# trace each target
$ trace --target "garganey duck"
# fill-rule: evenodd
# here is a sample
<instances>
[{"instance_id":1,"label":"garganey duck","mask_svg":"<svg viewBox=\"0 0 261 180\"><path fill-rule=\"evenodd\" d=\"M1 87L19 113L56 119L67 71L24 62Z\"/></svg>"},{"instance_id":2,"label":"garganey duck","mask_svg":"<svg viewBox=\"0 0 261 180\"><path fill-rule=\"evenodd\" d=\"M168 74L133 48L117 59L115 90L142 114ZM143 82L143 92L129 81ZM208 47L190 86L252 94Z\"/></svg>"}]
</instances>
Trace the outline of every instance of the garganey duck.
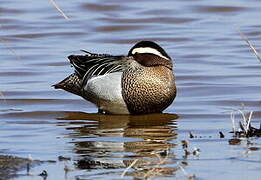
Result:
<instances>
[{"instance_id":1,"label":"garganey duck","mask_svg":"<svg viewBox=\"0 0 261 180\"><path fill-rule=\"evenodd\" d=\"M70 55L68 58L75 69L75 72L60 82L54 85L55 88L64 90L80 96L98 106L99 112L114 114L135 114L160 113L172 103L176 95L176 91L175 78L173 72L173 66L171 58L168 55L158 44L150 41L141 41L131 48L127 56L114 56L107 54L96 54L81 50L87 54L83 55Z\"/></svg>"}]
</instances>

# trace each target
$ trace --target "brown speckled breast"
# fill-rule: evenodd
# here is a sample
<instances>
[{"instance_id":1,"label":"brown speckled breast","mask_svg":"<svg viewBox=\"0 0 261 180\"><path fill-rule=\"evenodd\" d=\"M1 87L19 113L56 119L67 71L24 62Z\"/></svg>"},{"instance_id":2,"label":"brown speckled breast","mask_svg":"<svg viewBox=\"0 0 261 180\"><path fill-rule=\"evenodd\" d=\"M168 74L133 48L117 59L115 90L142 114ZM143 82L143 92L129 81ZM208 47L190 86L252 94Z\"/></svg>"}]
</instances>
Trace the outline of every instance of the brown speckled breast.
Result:
<instances>
[{"instance_id":1,"label":"brown speckled breast","mask_svg":"<svg viewBox=\"0 0 261 180\"><path fill-rule=\"evenodd\" d=\"M123 98L127 106L130 113L138 114L151 113L156 113L161 112L169 106L173 101L175 99L176 93L175 79L172 70L164 66L160 66L142 67L135 69L130 69L123 73L122 80L122 92Z\"/></svg>"}]
</instances>

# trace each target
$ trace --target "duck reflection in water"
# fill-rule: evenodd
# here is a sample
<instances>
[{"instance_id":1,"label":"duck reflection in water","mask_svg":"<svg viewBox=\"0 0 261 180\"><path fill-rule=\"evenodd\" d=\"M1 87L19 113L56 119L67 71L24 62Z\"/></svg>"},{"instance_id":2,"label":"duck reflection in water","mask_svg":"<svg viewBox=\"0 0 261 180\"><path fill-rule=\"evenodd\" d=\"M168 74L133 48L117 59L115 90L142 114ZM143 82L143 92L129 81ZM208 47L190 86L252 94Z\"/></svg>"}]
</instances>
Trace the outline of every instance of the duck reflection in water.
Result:
<instances>
[{"instance_id":1,"label":"duck reflection in water","mask_svg":"<svg viewBox=\"0 0 261 180\"><path fill-rule=\"evenodd\" d=\"M68 137L73 139L72 143L74 144L73 150L78 156L77 167L83 169L106 169L127 168L136 160L132 167L135 170L128 174L134 176L145 176L153 170L160 171L161 176L172 174L178 169L177 166L173 165L170 167L155 168L159 163L163 164L175 164L175 156L171 148L176 148L175 139L177 139L177 135L175 131L177 128L176 119L179 117L175 114L159 114L137 115L133 116L129 115L112 115L90 114L75 112L68 112L64 118L59 118L59 120L66 120L59 123L64 126L71 131L67 133Z\"/></svg>"}]
</instances>

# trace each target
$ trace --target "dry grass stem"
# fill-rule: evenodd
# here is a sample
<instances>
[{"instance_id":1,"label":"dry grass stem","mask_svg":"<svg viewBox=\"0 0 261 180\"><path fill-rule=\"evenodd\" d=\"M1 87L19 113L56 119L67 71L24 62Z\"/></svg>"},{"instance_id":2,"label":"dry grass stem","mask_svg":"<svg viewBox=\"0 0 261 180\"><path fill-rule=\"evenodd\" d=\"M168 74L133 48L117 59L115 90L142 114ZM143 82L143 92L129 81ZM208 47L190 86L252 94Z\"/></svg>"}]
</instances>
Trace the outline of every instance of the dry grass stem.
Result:
<instances>
[{"instance_id":1,"label":"dry grass stem","mask_svg":"<svg viewBox=\"0 0 261 180\"><path fill-rule=\"evenodd\" d=\"M2 99L5 103L6 100L4 95L0 90L0 97L2 97Z\"/></svg>"},{"instance_id":2,"label":"dry grass stem","mask_svg":"<svg viewBox=\"0 0 261 180\"><path fill-rule=\"evenodd\" d=\"M248 136L253 133L254 128L251 126L251 122L253 115L253 111L249 111L245 110L245 108L243 104L242 107L238 109L230 109L230 118L232 122L232 130L235 135L238 133L243 133L243 135L247 137ZM241 116L242 120L235 121L237 120L236 119L236 115L239 114ZM237 122L240 125L236 125L236 121Z\"/></svg>"},{"instance_id":3,"label":"dry grass stem","mask_svg":"<svg viewBox=\"0 0 261 180\"><path fill-rule=\"evenodd\" d=\"M233 132L236 132L235 117L235 113L232 111L231 110L230 116L232 123L232 128Z\"/></svg>"},{"instance_id":4,"label":"dry grass stem","mask_svg":"<svg viewBox=\"0 0 261 180\"><path fill-rule=\"evenodd\" d=\"M20 58L17 54L11 47L7 45L6 41L2 39L0 39L0 42L2 42L6 49L7 49L15 56L17 60L20 60Z\"/></svg>"},{"instance_id":5,"label":"dry grass stem","mask_svg":"<svg viewBox=\"0 0 261 180\"><path fill-rule=\"evenodd\" d=\"M165 163L168 158L168 152L167 155L165 158L161 159L161 158L158 154L154 153L152 154L156 154L154 155L159 159L159 163L158 163L150 170L144 175L145 180L146 179L152 175L152 174L156 174L155 173L160 166Z\"/></svg>"},{"instance_id":6,"label":"dry grass stem","mask_svg":"<svg viewBox=\"0 0 261 180\"><path fill-rule=\"evenodd\" d=\"M138 159L135 159L124 171L121 176L121 178L124 178L125 175L130 168L131 168L137 163Z\"/></svg>"},{"instance_id":7,"label":"dry grass stem","mask_svg":"<svg viewBox=\"0 0 261 180\"><path fill-rule=\"evenodd\" d=\"M239 109L236 111L240 112L241 115L243 119L243 122L241 123L244 131L247 135L248 130L249 132L249 127L251 120L253 112L253 111L250 112L248 117L247 118L247 113L242 110Z\"/></svg>"},{"instance_id":8,"label":"dry grass stem","mask_svg":"<svg viewBox=\"0 0 261 180\"><path fill-rule=\"evenodd\" d=\"M184 169L180 163L177 163L179 167L182 171L184 175L185 176L190 180L195 179L195 175L192 175L192 176L188 174L186 170Z\"/></svg>"},{"instance_id":9,"label":"dry grass stem","mask_svg":"<svg viewBox=\"0 0 261 180\"><path fill-rule=\"evenodd\" d=\"M251 120L252 119L253 111L251 111L248 118L247 127L246 125L247 130L250 128Z\"/></svg>"},{"instance_id":10,"label":"dry grass stem","mask_svg":"<svg viewBox=\"0 0 261 180\"><path fill-rule=\"evenodd\" d=\"M50 3L59 11L66 20L69 20L69 17L67 16L66 15L59 7L54 0L49 0Z\"/></svg>"},{"instance_id":11,"label":"dry grass stem","mask_svg":"<svg viewBox=\"0 0 261 180\"><path fill-rule=\"evenodd\" d=\"M239 28L238 29L239 33L242 39L246 41L246 42L250 48L254 53L260 62L261 62L261 58L257 50L256 49L246 36L241 32Z\"/></svg>"},{"instance_id":12,"label":"dry grass stem","mask_svg":"<svg viewBox=\"0 0 261 180\"><path fill-rule=\"evenodd\" d=\"M177 163L179 167L182 171L186 177L189 177L189 175L185 169L178 163Z\"/></svg>"}]
</instances>

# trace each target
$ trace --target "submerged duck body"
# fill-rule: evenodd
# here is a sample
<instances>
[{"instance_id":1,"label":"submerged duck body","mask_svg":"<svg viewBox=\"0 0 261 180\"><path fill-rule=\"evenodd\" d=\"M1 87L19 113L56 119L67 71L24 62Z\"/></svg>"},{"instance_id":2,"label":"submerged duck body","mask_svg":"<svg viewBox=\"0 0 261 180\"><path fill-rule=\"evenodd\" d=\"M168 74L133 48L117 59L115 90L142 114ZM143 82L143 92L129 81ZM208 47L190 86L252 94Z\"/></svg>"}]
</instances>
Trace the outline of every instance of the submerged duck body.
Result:
<instances>
[{"instance_id":1,"label":"submerged duck body","mask_svg":"<svg viewBox=\"0 0 261 180\"><path fill-rule=\"evenodd\" d=\"M160 113L170 105L175 98L176 94L175 78L173 72L173 66L171 58L167 54L160 46L153 42L149 41L141 41L131 48L127 56L114 56L106 54L95 54L84 51L87 55L71 55L68 58L75 69L75 72L60 82L53 86L58 89L63 89L74 94L78 95L98 106L99 112L103 112L113 114L135 114Z\"/></svg>"}]
</instances>

